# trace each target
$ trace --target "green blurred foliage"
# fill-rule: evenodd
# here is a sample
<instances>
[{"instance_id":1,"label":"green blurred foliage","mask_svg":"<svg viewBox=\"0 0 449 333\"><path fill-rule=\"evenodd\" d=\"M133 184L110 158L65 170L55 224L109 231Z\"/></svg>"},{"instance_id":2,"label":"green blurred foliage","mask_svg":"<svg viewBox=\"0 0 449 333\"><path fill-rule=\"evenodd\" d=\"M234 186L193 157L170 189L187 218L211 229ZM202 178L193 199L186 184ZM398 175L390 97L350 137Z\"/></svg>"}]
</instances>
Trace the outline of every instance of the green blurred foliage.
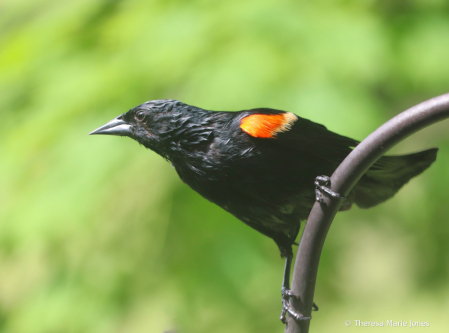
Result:
<instances>
[{"instance_id":1,"label":"green blurred foliage","mask_svg":"<svg viewBox=\"0 0 449 333\"><path fill-rule=\"evenodd\" d=\"M416 103L449 91L449 2L442 0L323 0L315 1L259 0L197 1L155 0L101 1L7 0L0 3L0 305L0 331L5 333L96 332L283 332L283 327L278 320L283 263L274 243L199 196L181 182L169 164L131 140L117 137L90 137L86 134L114 117L147 100L171 98L211 110L237 110L265 106L291 111L320 123L337 132L361 139L393 116ZM409 184L392 200L368 211L355 208L336 217L324 249L315 299L322 309L313 315L313 332L347 332L344 320L401 320L430 321L432 332L447 332L449 253L448 204L449 125L444 122L418 133L393 150L401 154L434 146L441 148L436 164Z\"/></svg>"}]
</instances>

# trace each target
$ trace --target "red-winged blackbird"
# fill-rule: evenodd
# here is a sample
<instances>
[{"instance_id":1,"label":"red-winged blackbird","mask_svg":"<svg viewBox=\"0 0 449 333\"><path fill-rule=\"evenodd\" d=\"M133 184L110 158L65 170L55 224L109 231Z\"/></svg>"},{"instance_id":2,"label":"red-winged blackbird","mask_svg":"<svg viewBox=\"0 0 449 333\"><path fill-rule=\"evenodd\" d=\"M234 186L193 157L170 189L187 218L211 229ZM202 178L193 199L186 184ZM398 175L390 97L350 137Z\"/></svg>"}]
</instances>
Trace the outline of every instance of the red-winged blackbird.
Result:
<instances>
[{"instance_id":1,"label":"red-winged blackbird","mask_svg":"<svg viewBox=\"0 0 449 333\"><path fill-rule=\"evenodd\" d=\"M288 112L266 108L261 108L236 112L208 111L173 100L154 100L137 106L91 133L111 135L128 136L170 161L183 181L204 197L227 211L251 227L274 240L279 247L282 257L287 257L283 289L284 298L288 297L288 282L291 259L293 255L292 248L300 228L300 221L306 220L313 204L320 197L316 195L315 179L320 182L327 179L317 176L330 175L359 142L350 138L331 132L321 125ZM346 203L341 210L348 210L353 203L362 208L372 207L390 198L413 177L421 173L436 160L437 148L403 156L385 156L379 159L359 181L346 199Z\"/></svg>"}]
</instances>

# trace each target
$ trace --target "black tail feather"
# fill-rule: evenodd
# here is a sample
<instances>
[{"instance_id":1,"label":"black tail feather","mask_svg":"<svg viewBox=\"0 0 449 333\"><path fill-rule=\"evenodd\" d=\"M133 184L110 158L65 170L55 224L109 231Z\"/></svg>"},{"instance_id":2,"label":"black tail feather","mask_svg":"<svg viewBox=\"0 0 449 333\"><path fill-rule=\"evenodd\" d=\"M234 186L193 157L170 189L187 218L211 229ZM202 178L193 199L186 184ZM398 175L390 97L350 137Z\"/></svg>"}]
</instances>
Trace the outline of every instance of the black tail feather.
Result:
<instances>
[{"instance_id":1,"label":"black tail feather","mask_svg":"<svg viewBox=\"0 0 449 333\"><path fill-rule=\"evenodd\" d=\"M377 161L366 173L360 180L355 187L353 191L355 202L360 208L368 208L376 205L390 198L404 185L412 178L420 174L432 164L436 159L438 148L434 148L424 151L402 156L384 156Z\"/></svg>"}]
</instances>

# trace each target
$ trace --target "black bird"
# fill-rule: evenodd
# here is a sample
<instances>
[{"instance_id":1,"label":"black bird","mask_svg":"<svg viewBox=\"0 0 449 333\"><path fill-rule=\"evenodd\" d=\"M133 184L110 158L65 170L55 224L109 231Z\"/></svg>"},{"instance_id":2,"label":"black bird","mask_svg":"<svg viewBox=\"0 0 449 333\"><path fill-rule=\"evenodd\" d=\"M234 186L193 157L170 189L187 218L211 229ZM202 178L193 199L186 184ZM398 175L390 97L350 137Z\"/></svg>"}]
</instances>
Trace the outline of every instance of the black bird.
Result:
<instances>
[{"instance_id":1,"label":"black bird","mask_svg":"<svg viewBox=\"0 0 449 333\"><path fill-rule=\"evenodd\" d=\"M268 108L260 108L235 112L209 111L174 100L155 100L140 104L89 134L128 136L170 161L183 181L204 197L229 212L249 226L274 240L280 249L281 256L286 258L286 262L282 292L284 306L281 319L284 323L286 310L298 319L310 319L296 314L289 306L287 300L293 294L288 290L291 260L293 256L292 247L299 231L301 221L306 220L314 202L322 197L316 189L337 197L339 195L326 190L328 177L320 175L330 175L359 142L328 130L322 125L300 117L292 113ZM348 210L353 203L362 208L372 207L390 198L408 181L428 168L436 160L437 148L402 156L384 156L373 165L360 180L345 200L341 210Z\"/></svg>"}]
</instances>

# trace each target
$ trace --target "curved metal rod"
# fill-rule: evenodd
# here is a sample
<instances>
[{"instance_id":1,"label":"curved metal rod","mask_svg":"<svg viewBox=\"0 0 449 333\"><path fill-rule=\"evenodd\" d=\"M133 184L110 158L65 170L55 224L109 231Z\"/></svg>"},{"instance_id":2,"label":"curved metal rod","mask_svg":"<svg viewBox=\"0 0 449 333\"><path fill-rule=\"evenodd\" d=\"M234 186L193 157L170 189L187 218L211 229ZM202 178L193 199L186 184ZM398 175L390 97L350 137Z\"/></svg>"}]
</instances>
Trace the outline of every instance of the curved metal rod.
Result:
<instances>
[{"instance_id":1,"label":"curved metal rod","mask_svg":"<svg viewBox=\"0 0 449 333\"><path fill-rule=\"evenodd\" d=\"M331 176L331 190L342 195L347 196L356 183L369 168L373 164L393 146L415 132L437 122L449 117L449 93L431 99L415 106L403 112L380 127L359 144L345 159ZM294 294L298 295L299 299L291 298L291 304L296 311L306 317L310 317L320 256L328 230L337 212L343 202L325 197L323 203L315 203L311 211L300 242L296 258L291 289ZM285 333L308 333L310 321L296 321L289 315L285 329Z\"/></svg>"}]
</instances>

